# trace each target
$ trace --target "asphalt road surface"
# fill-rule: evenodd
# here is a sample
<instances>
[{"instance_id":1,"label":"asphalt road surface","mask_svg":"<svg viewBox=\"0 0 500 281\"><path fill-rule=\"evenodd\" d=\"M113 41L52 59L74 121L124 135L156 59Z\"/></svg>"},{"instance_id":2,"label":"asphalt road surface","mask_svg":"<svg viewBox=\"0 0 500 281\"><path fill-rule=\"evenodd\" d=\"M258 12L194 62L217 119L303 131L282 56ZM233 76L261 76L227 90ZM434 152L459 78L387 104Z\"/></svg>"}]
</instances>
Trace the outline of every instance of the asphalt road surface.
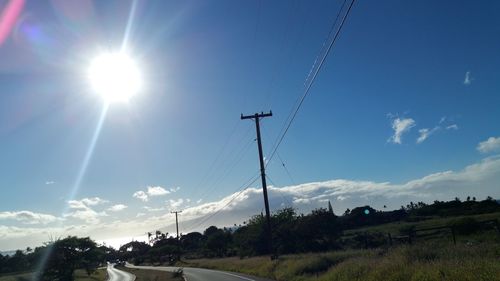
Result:
<instances>
[{"instance_id":1,"label":"asphalt road surface","mask_svg":"<svg viewBox=\"0 0 500 281\"><path fill-rule=\"evenodd\" d=\"M238 273L229 272L213 270L197 268L184 267L183 269L184 275L188 281L273 281L269 279L260 278ZM178 269L178 267L167 267L145 266L135 266L128 264L125 266L132 268L154 270L168 271L172 272Z\"/></svg>"},{"instance_id":2,"label":"asphalt road surface","mask_svg":"<svg viewBox=\"0 0 500 281\"><path fill-rule=\"evenodd\" d=\"M109 279L108 277L107 281L134 281L136 278L136 276L127 272L114 268L114 264L108 264L107 271Z\"/></svg>"}]
</instances>

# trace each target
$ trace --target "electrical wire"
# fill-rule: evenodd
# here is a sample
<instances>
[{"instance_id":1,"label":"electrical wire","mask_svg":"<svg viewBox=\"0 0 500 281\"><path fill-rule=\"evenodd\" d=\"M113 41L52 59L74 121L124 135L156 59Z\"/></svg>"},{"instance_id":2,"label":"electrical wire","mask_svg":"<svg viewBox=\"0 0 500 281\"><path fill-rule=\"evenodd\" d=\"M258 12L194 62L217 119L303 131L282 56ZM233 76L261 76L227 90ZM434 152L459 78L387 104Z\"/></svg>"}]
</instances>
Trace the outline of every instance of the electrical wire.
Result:
<instances>
[{"instance_id":1,"label":"electrical wire","mask_svg":"<svg viewBox=\"0 0 500 281\"><path fill-rule=\"evenodd\" d=\"M194 224L190 225L187 229L191 230L190 231L199 227L218 214L224 209L228 206L246 190L254 183L258 180L259 176L258 172L256 175L249 179L248 183L246 183L240 187L238 189L234 194L232 198L224 205L215 211L214 213L208 214L200 221L194 225Z\"/></svg>"},{"instance_id":2,"label":"electrical wire","mask_svg":"<svg viewBox=\"0 0 500 281\"><path fill-rule=\"evenodd\" d=\"M276 153L278 148L281 144L295 118L303 103L305 99L308 95L316 79L318 74L322 68L326 59L331 51L345 23L345 22L349 15L355 0L352 0L346 12L342 18L339 28L336 31L322 58L319 63L318 67L313 71L313 74L308 83L303 94L300 99L295 109L285 123L284 128L285 128L277 139L270 155L268 163L273 158ZM332 31L342 10L342 7L335 21L332 26Z\"/></svg>"}]
</instances>

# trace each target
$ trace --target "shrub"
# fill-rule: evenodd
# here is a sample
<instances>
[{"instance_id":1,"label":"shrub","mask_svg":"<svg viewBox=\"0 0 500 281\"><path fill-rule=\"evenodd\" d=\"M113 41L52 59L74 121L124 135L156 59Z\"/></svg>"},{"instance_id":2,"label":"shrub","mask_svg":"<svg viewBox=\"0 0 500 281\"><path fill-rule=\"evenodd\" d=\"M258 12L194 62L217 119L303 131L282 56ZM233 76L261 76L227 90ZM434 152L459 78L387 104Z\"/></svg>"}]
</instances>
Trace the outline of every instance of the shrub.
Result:
<instances>
[{"instance_id":1,"label":"shrub","mask_svg":"<svg viewBox=\"0 0 500 281\"><path fill-rule=\"evenodd\" d=\"M473 218L469 217L465 217L467 218L463 218L451 221L449 224L450 227L453 227L458 234L471 234L476 232L480 230L481 226L479 222Z\"/></svg>"}]
</instances>

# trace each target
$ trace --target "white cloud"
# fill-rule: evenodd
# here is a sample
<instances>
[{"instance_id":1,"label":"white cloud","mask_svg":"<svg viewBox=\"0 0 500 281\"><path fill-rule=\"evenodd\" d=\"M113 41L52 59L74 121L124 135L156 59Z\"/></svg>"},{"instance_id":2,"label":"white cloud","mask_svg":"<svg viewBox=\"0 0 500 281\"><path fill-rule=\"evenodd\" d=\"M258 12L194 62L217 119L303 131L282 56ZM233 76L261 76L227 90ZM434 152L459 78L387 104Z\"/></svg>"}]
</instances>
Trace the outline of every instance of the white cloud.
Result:
<instances>
[{"instance_id":1,"label":"white cloud","mask_svg":"<svg viewBox=\"0 0 500 281\"><path fill-rule=\"evenodd\" d=\"M390 141L397 144L401 144L402 142L402 135L407 132L408 132L416 125L414 120L411 118L406 118L402 119L398 118L395 118L392 122L392 129L394 130L394 134L389 138L389 142Z\"/></svg>"},{"instance_id":2,"label":"white cloud","mask_svg":"<svg viewBox=\"0 0 500 281\"><path fill-rule=\"evenodd\" d=\"M147 194L145 193L147 192L142 191L138 191L133 194L133 197L137 198L143 201L143 202L147 202L149 199Z\"/></svg>"},{"instance_id":3,"label":"white cloud","mask_svg":"<svg viewBox=\"0 0 500 281\"><path fill-rule=\"evenodd\" d=\"M424 129L420 129L419 131L420 135L417 140L417 143L420 143L426 140L430 134L430 133L429 129L425 128Z\"/></svg>"},{"instance_id":4,"label":"white cloud","mask_svg":"<svg viewBox=\"0 0 500 281\"><path fill-rule=\"evenodd\" d=\"M50 185L55 184L55 181L46 181L45 183L46 185Z\"/></svg>"},{"instance_id":5,"label":"white cloud","mask_svg":"<svg viewBox=\"0 0 500 281\"><path fill-rule=\"evenodd\" d=\"M181 199L173 200L171 199L168 201L170 208L175 209L179 208L184 202L184 199L180 198Z\"/></svg>"},{"instance_id":6,"label":"white cloud","mask_svg":"<svg viewBox=\"0 0 500 281\"><path fill-rule=\"evenodd\" d=\"M106 212L98 212L92 209L90 206L93 206L109 202L109 201L102 199L98 197L94 197L90 198L84 198L80 200L69 200L68 203L69 208L74 210L74 211L63 214L63 218L72 218L82 220L88 223L96 224L100 222L100 217L107 216Z\"/></svg>"},{"instance_id":7,"label":"white cloud","mask_svg":"<svg viewBox=\"0 0 500 281\"><path fill-rule=\"evenodd\" d=\"M418 138L416 142L418 143L422 143L424 141L430 136L437 131L441 129L439 128L441 127L437 126L430 130L427 128L420 129L419 132L420 136Z\"/></svg>"},{"instance_id":8,"label":"white cloud","mask_svg":"<svg viewBox=\"0 0 500 281\"><path fill-rule=\"evenodd\" d=\"M58 220L58 218L50 214L36 213L29 211L23 210L25 211L14 211L12 212L8 211L4 212L0 212L0 220L7 219L9 219L19 221L25 224L46 224L54 222Z\"/></svg>"},{"instance_id":9,"label":"white cloud","mask_svg":"<svg viewBox=\"0 0 500 281\"><path fill-rule=\"evenodd\" d=\"M145 202L149 201L149 197L157 196L161 196L169 194L169 193L178 191L181 187L171 188L168 190L160 186L148 186L146 191L139 190L133 194L133 197L137 198Z\"/></svg>"},{"instance_id":10,"label":"white cloud","mask_svg":"<svg viewBox=\"0 0 500 281\"><path fill-rule=\"evenodd\" d=\"M121 211L127 208L127 206L123 204L117 204L112 206L107 209L109 211L116 212Z\"/></svg>"},{"instance_id":11,"label":"white cloud","mask_svg":"<svg viewBox=\"0 0 500 281\"><path fill-rule=\"evenodd\" d=\"M446 130L458 130L459 128L457 124L453 124L448 126L447 125Z\"/></svg>"},{"instance_id":12,"label":"white cloud","mask_svg":"<svg viewBox=\"0 0 500 281\"><path fill-rule=\"evenodd\" d=\"M143 208L150 212L154 212L166 210L165 209L164 207L154 208L146 206L144 207Z\"/></svg>"},{"instance_id":13,"label":"white cloud","mask_svg":"<svg viewBox=\"0 0 500 281\"><path fill-rule=\"evenodd\" d=\"M180 190L180 187L176 187L168 189L170 190L170 192L174 193Z\"/></svg>"},{"instance_id":14,"label":"white cloud","mask_svg":"<svg viewBox=\"0 0 500 281\"><path fill-rule=\"evenodd\" d=\"M349 198L349 196L338 195L336 199L340 201L343 201Z\"/></svg>"},{"instance_id":15,"label":"white cloud","mask_svg":"<svg viewBox=\"0 0 500 281\"><path fill-rule=\"evenodd\" d=\"M465 77L463 83L465 85L470 85L474 79L474 78L471 77L471 73L472 72L468 71L465 73Z\"/></svg>"},{"instance_id":16,"label":"white cloud","mask_svg":"<svg viewBox=\"0 0 500 281\"><path fill-rule=\"evenodd\" d=\"M84 198L80 201L86 205L91 206L98 205L110 202L107 200L105 200L98 197L92 197L90 198Z\"/></svg>"},{"instance_id":17,"label":"white cloud","mask_svg":"<svg viewBox=\"0 0 500 281\"><path fill-rule=\"evenodd\" d=\"M341 179L322 182L315 182L278 188L273 186L268 188L270 205L272 209L280 208L288 205L287 201L293 202L293 206L300 212L305 212L318 207L327 207L324 202L331 201L336 213L343 213L345 209L363 205L369 205L381 209L385 205L396 210L400 205L413 201L431 202L435 200L450 200L457 196L463 198L470 196L484 198L489 195L496 197L500 196L500 191L497 186L500 179L500 157L491 157L483 160L479 163L473 164L459 171L447 171L435 173L421 178L402 183L345 180ZM224 226L242 222L252 215L259 213L263 210L262 193L261 188L248 188L235 198L237 194L233 194L216 202L212 202L184 209L183 214L187 225L195 226L205 218L219 210L218 214L205 223L199 226L197 230L201 230L210 225Z\"/></svg>"},{"instance_id":18,"label":"white cloud","mask_svg":"<svg viewBox=\"0 0 500 281\"><path fill-rule=\"evenodd\" d=\"M100 217L103 217L108 215L104 212L97 212L92 209L88 207L83 209L78 209L72 212L67 213L63 214L63 217L68 218L72 218L82 220L90 224L98 224L100 221Z\"/></svg>"},{"instance_id":19,"label":"white cloud","mask_svg":"<svg viewBox=\"0 0 500 281\"><path fill-rule=\"evenodd\" d=\"M500 137L491 137L484 141L479 143L476 149L482 153L484 153L495 152L500 151Z\"/></svg>"},{"instance_id":20,"label":"white cloud","mask_svg":"<svg viewBox=\"0 0 500 281\"><path fill-rule=\"evenodd\" d=\"M165 195L170 193L171 192L166 190L162 187L158 186L155 187L149 186L147 188L147 194L150 196L160 196Z\"/></svg>"}]
</instances>

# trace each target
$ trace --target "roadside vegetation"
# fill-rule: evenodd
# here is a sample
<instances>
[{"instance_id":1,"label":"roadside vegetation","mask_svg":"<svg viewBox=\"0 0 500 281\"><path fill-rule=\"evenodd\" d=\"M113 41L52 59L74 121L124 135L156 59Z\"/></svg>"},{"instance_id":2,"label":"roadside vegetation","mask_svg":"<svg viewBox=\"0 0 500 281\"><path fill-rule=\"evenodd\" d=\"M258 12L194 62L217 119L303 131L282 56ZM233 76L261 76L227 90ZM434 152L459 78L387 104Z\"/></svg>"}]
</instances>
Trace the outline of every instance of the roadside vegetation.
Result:
<instances>
[{"instance_id":1,"label":"roadside vegetation","mask_svg":"<svg viewBox=\"0 0 500 281\"><path fill-rule=\"evenodd\" d=\"M376 210L369 206L364 206L348 209L340 216L335 215L331 207L314 210L307 214L299 214L292 208L280 209L271 216L273 240L273 254L282 255L387 247L426 241L458 242L466 234L499 233L500 204L490 197L481 201L468 197L464 202L457 198L450 201L436 201L431 204L420 202L415 203L411 202L397 210L388 211ZM180 257L187 261L194 259L233 257L245 258L269 254L265 226L265 219L263 215L257 215L239 225L227 228L208 227L203 233L193 232L182 235L179 241L165 233L150 233L150 243L134 241L122 246L117 253L119 258L137 264L159 265L172 264Z\"/></svg>"},{"instance_id":2,"label":"roadside vegetation","mask_svg":"<svg viewBox=\"0 0 500 281\"><path fill-rule=\"evenodd\" d=\"M102 273L97 268L105 265L107 256L114 250L103 246L98 246L94 241L89 238L81 238L70 236L68 237L47 243L43 246L34 249L28 248L24 251L18 250L11 256L4 256L0 255L0 276L5 276L5 278L17 278L17 280L22 280L28 275L37 280L100 280Z\"/></svg>"},{"instance_id":3,"label":"roadside vegetation","mask_svg":"<svg viewBox=\"0 0 500 281\"><path fill-rule=\"evenodd\" d=\"M98 269L89 276L86 271L81 269L75 270L73 277L75 281L103 281L107 280L107 274L105 268ZM34 273L22 273L20 274L12 274L0 276L0 281L30 281L34 280Z\"/></svg>"},{"instance_id":4,"label":"roadside vegetation","mask_svg":"<svg viewBox=\"0 0 500 281\"><path fill-rule=\"evenodd\" d=\"M167 265L196 266L242 272L282 280L485 280L499 280L500 267L500 204L490 197L480 201L469 197L463 201L458 198L447 202L436 201L431 204L411 202L397 210L385 211L366 206L348 209L340 216L334 214L332 207L316 209L307 214L299 214L292 208L285 208L272 214L273 255L278 255L279 259L271 261L269 257L264 215L256 215L241 224L228 228L208 227L203 233L193 232L182 235L179 240L159 231L149 234L149 243L136 241L129 242L116 250L97 244L89 238L66 237L33 249L20 250L11 256L0 256L0 281L13 280L26 280L26 273L42 268L37 273L43 280L101 280L95 273L98 267L105 265L107 261L116 262L127 261L137 265Z\"/></svg>"},{"instance_id":5,"label":"roadside vegetation","mask_svg":"<svg viewBox=\"0 0 500 281\"><path fill-rule=\"evenodd\" d=\"M500 280L500 240L496 239L490 243L462 243L455 245L451 243L433 242L424 242L411 245L402 245L391 248L383 248L356 250L346 250L323 253L316 253L289 255L282 256L273 261L267 256L241 259L236 257L217 259L207 259L191 260L182 264L186 266L200 267L238 272L264 277L280 281L306 281L313 280L336 281L352 280L375 281L381 280L392 281L402 280L425 281L491 281Z\"/></svg>"},{"instance_id":6,"label":"roadside vegetation","mask_svg":"<svg viewBox=\"0 0 500 281\"><path fill-rule=\"evenodd\" d=\"M137 269L135 268L119 267L116 268L130 273L136 275L136 281L160 281L158 280L165 281L183 281L182 272L171 272L155 270Z\"/></svg>"}]
</instances>

